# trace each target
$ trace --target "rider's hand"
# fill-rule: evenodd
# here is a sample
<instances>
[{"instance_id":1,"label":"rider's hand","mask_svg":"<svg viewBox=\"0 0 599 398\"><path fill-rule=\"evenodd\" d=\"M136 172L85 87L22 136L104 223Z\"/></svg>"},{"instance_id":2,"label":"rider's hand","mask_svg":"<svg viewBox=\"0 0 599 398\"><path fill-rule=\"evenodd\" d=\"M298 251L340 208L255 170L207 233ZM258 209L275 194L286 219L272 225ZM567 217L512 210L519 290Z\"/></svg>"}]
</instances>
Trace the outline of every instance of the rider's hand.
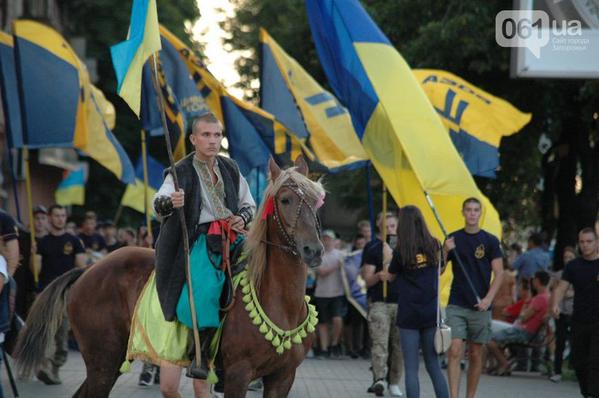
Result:
<instances>
[{"instance_id":1,"label":"rider's hand","mask_svg":"<svg viewBox=\"0 0 599 398\"><path fill-rule=\"evenodd\" d=\"M239 216L233 216L229 219L229 223L232 229L237 232L245 232L244 230L245 224L243 219Z\"/></svg>"},{"instance_id":2,"label":"rider's hand","mask_svg":"<svg viewBox=\"0 0 599 398\"><path fill-rule=\"evenodd\" d=\"M184 206L184 191L181 189L178 190L180 191L171 193L171 198L172 204L174 208L180 208Z\"/></svg>"}]
</instances>

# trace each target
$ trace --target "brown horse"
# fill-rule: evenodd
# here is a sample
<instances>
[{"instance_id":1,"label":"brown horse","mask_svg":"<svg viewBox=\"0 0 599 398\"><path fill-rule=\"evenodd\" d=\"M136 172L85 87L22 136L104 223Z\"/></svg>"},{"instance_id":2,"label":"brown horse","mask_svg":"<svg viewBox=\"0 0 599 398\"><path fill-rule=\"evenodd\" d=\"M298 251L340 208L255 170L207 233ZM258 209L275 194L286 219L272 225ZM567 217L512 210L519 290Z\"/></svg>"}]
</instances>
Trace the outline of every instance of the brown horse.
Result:
<instances>
[{"instance_id":1,"label":"brown horse","mask_svg":"<svg viewBox=\"0 0 599 398\"><path fill-rule=\"evenodd\" d=\"M73 270L57 279L44 290L34 303L19 341L17 356L21 374L28 375L42 367L44 354L67 313L75 337L86 365L87 377L74 396L79 397L107 397L120 373L119 368L125 358L134 307L143 288L154 267L154 250L139 248L122 248L109 255L86 271ZM324 192L321 186L307 178L308 169L302 157L296 159L296 168L282 171L271 159L270 165L271 181L265 193L265 198L272 198L273 212L265 212L265 202L261 206L249 232L246 247L249 251L248 273L264 311L277 326L285 330L293 329L307 317L307 310L304 300L304 287L307 270L306 265L316 266L320 263L322 248L319 238L319 225L315 210ZM315 336L311 332L302 342L279 354L252 323L243 303L243 293L238 289L234 304L226 318L220 352L225 374L225 394L228 398L245 397L249 383L253 378L264 377L264 397L282 397L287 395L294 381L296 369L302 361Z\"/></svg>"}]
</instances>

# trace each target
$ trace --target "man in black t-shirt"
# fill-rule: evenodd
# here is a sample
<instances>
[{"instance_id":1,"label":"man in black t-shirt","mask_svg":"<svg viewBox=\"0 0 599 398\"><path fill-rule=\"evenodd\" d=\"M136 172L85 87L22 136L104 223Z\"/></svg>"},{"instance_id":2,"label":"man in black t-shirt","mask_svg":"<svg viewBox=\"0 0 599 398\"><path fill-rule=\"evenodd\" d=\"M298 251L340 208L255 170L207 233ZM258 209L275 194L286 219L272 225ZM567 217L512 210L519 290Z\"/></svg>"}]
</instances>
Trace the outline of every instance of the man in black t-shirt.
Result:
<instances>
[{"instance_id":1,"label":"man in black t-shirt","mask_svg":"<svg viewBox=\"0 0 599 398\"><path fill-rule=\"evenodd\" d=\"M585 397L599 398L599 242L596 231L591 228L585 228L579 232L579 249L582 256L573 260L566 264L560 281L554 293L553 310L554 317L558 318L560 314L559 304L563 300L565 293L571 284L574 288L574 301L572 317L572 361L580 387L581 394Z\"/></svg>"},{"instance_id":2,"label":"man in black t-shirt","mask_svg":"<svg viewBox=\"0 0 599 398\"><path fill-rule=\"evenodd\" d=\"M89 211L85 214L79 237L83 243L87 255L86 264L90 265L96 262L107 254L107 247L104 238L96 231L97 221L97 217L94 211Z\"/></svg>"},{"instance_id":3,"label":"man in black t-shirt","mask_svg":"<svg viewBox=\"0 0 599 398\"><path fill-rule=\"evenodd\" d=\"M365 245L363 252L361 270L361 274L368 288L368 299L369 303L368 322L370 336L372 341L371 355L373 378L374 382L368 392L373 392L378 396L383 396L385 387L384 381L388 371L389 391L392 396L401 396L399 384L403 367L403 358L400 345L399 330L396 324L398 293L396 283L387 282L387 294L384 298L383 284L388 274L385 269L392 260L392 250L388 243L383 244L380 232L376 238ZM397 235L397 216L391 213L386 213L386 228L389 239ZM377 219L377 229L382 232L382 212Z\"/></svg>"},{"instance_id":4,"label":"man in black t-shirt","mask_svg":"<svg viewBox=\"0 0 599 398\"><path fill-rule=\"evenodd\" d=\"M446 310L447 324L451 327L452 341L448 354L448 365L447 369L451 398L459 397L460 363L463 356L464 340L468 343L469 353L468 357L469 361L466 398L474 398L482 369L482 346L490 341L491 333L491 315L490 306L501 284L503 269L502 254L498 238L480 228L479 223L482 212L481 202L475 198L468 198L463 202L462 211L466 227L450 234L444 245L446 258L452 262L453 278L448 305ZM464 270L458 263L458 256L464 268ZM495 277L491 284L492 273Z\"/></svg>"},{"instance_id":5,"label":"man in black t-shirt","mask_svg":"<svg viewBox=\"0 0 599 398\"><path fill-rule=\"evenodd\" d=\"M85 264L85 252L81 240L65 231L66 219L66 209L60 205L54 205L49 208L49 219L50 233L39 240L37 253L41 258L41 271L39 277L39 288L43 289L56 278L76 267L83 268ZM58 369L66 362L67 356L68 321L66 316L55 337L55 349L53 355L45 359L44 366L37 374L38 379L49 385L61 383L58 374Z\"/></svg>"}]
</instances>

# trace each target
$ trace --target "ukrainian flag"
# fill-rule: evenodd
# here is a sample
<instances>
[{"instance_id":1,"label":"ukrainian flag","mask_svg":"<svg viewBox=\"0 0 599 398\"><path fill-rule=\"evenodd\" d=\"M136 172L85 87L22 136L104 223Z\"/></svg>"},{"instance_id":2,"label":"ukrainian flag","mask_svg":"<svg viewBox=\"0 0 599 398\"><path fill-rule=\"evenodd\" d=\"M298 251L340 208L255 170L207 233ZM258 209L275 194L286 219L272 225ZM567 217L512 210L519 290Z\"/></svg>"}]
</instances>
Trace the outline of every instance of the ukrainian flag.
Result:
<instances>
[{"instance_id":1,"label":"ukrainian flag","mask_svg":"<svg viewBox=\"0 0 599 398\"><path fill-rule=\"evenodd\" d=\"M74 147L85 153L115 174L120 179L126 183L132 181L134 176L133 167L126 153L110 130L110 125L114 125L115 114L113 106L104 97L101 91L91 84L86 67L63 37L50 27L28 20L14 21L13 27L15 48L14 52L22 127L22 140L14 139L15 147L19 144L30 148L55 147Z\"/></svg>"},{"instance_id":2,"label":"ukrainian flag","mask_svg":"<svg viewBox=\"0 0 599 398\"><path fill-rule=\"evenodd\" d=\"M147 156L148 170L148 179L147 200L146 207L144 207L144 189L145 191L143 160L141 155L135 167L135 182L128 185L121 201L121 205L129 207L141 213L145 213L146 208L151 211L152 207L152 198L159 189L163 181L163 172L165 168L163 165L151 156Z\"/></svg>"},{"instance_id":3,"label":"ukrainian flag","mask_svg":"<svg viewBox=\"0 0 599 398\"><path fill-rule=\"evenodd\" d=\"M14 61L14 44L12 36L0 31L0 82L5 125L8 133L7 136L9 147L14 148L18 148L23 146L23 133L21 121L21 113L16 72Z\"/></svg>"},{"instance_id":4,"label":"ukrainian flag","mask_svg":"<svg viewBox=\"0 0 599 398\"><path fill-rule=\"evenodd\" d=\"M155 0L134 0L133 4L128 39L111 47L111 53L118 84L117 91L138 117L140 113L142 70L147 59L161 48L157 13Z\"/></svg>"},{"instance_id":5,"label":"ukrainian flag","mask_svg":"<svg viewBox=\"0 0 599 398\"><path fill-rule=\"evenodd\" d=\"M56 203L64 206L77 205L81 206L85 204L85 185L87 178L87 174L88 167L87 163L82 163L78 169L70 171L65 171L63 179L55 192L55 199Z\"/></svg>"},{"instance_id":6,"label":"ukrainian flag","mask_svg":"<svg viewBox=\"0 0 599 398\"><path fill-rule=\"evenodd\" d=\"M368 15L357 0L306 0L309 23L321 62L334 93L350 112L355 130L368 156L385 183L396 202L402 206L410 204L418 206L425 216L429 227L437 237L442 239L443 235L426 200L425 191L430 194L447 229L451 231L463 228L464 222L461 212L462 201L468 197L478 197L483 204L482 227L497 236L501 236L501 226L498 214L487 198L481 193L457 151L440 119L408 65ZM443 282L443 297L447 299L449 290L449 275L445 272Z\"/></svg>"},{"instance_id":7,"label":"ukrainian flag","mask_svg":"<svg viewBox=\"0 0 599 398\"><path fill-rule=\"evenodd\" d=\"M347 109L340 105L336 98L317 83L293 58L289 56L265 30L261 29L260 34L261 50L261 75L260 96L262 108L271 113L294 133L299 140L315 155L311 160L324 165L331 173L365 166L367 156L355 132Z\"/></svg>"},{"instance_id":8,"label":"ukrainian flag","mask_svg":"<svg viewBox=\"0 0 599 398\"><path fill-rule=\"evenodd\" d=\"M471 173L471 174L495 179L495 172L499 165L499 156L498 149L502 137L515 134L531 121L531 114L522 112L503 99L496 97L449 72L440 70L415 69L413 72L445 125L455 146Z\"/></svg>"}]
</instances>

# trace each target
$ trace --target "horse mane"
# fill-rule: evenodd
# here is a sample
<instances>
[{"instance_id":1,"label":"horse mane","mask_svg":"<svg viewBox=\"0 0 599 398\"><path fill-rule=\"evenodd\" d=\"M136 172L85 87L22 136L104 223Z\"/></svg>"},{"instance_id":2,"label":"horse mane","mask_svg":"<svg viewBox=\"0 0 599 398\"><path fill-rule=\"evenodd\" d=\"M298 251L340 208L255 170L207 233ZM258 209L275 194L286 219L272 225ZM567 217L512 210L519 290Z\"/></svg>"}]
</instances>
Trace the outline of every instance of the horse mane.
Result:
<instances>
[{"instance_id":1,"label":"horse mane","mask_svg":"<svg viewBox=\"0 0 599 398\"><path fill-rule=\"evenodd\" d=\"M259 290L261 281L267 264L267 245L262 241L266 239L267 227L267 220L261 218L268 198L274 197L281 187L291 180L297 187L303 191L308 200L316 201L325 191L321 183L313 181L296 171L296 167L293 167L282 171L278 178L273 182L271 178L264 193L262 202L257 211L244 244L244 248L248 253L248 270L249 278L256 290Z\"/></svg>"}]
</instances>

